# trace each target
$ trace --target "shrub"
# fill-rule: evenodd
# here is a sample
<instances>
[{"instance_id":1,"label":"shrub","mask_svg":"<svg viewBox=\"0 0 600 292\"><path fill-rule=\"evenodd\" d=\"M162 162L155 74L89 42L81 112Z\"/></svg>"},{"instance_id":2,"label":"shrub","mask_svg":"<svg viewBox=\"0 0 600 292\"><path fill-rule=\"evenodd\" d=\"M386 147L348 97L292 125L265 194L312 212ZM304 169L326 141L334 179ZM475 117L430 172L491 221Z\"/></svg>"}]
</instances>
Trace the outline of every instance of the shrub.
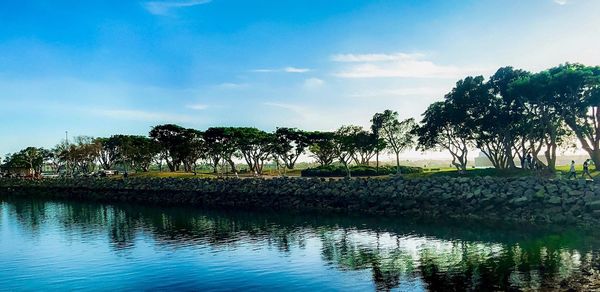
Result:
<instances>
[{"instance_id":1,"label":"shrub","mask_svg":"<svg viewBox=\"0 0 600 292\"><path fill-rule=\"evenodd\" d=\"M344 166L329 165L301 170L301 177L341 177L346 176L346 170ZM395 174L397 171L395 166L381 166L378 171L375 167L369 166L358 165L356 166L351 166L350 169L352 176L377 176ZM401 166L399 167L402 174L420 173L424 170L419 167Z\"/></svg>"}]
</instances>

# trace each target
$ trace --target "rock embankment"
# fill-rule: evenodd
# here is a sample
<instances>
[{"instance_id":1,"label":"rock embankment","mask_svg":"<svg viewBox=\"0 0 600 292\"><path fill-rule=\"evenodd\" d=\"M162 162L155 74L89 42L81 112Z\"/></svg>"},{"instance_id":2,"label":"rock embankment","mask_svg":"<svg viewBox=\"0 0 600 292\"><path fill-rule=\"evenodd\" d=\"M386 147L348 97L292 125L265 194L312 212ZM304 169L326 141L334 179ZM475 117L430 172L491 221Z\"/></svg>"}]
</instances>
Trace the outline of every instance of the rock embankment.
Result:
<instances>
[{"instance_id":1,"label":"rock embankment","mask_svg":"<svg viewBox=\"0 0 600 292\"><path fill-rule=\"evenodd\" d=\"M0 179L0 196L34 196L44 198L88 200L107 202L135 202L161 204L176 204L247 209L286 209L370 214L465 218L581 224L587 225L600 223L600 185L595 182L582 180L574 181L537 178L498 178L486 177L464 178L436 177L406 180L398 176L387 179L375 179L363 178L336 180L332 179L316 179L286 178L264 179L131 179L124 180L108 179L54 179L35 181Z\"/></svg>"}]
</instances>

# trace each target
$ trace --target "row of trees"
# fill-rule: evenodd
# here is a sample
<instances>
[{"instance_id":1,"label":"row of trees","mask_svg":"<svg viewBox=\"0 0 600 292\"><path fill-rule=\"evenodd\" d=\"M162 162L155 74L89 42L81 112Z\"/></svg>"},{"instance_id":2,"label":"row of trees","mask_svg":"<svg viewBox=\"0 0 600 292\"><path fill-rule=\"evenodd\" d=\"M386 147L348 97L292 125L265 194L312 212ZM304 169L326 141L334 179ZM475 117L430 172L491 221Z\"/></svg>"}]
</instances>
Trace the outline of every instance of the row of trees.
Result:
<instances>
[{"instance_id":1,"label":"row of trees","mask_svg":"<svg viewBox=\"0 0 600 292\"><path fill-rule=\"evenodd\" d=\"M344 126L333 132L313 131L305 131L294 128L278 128L272 133L249 127L214 127L201 131L170 124L153 127L148 136L115 135L107 138L75 137L73 144L66 141L49 150L41 148L30 147L6 157L3 165L4 169L25 169L32 173L40 173L43 165L50 166L55 172L78 173L89 173L98 168L109 170L119 165L128 169L147 171L153 163L162 169L163 163L171 172L180 171L195 172L200 162L208 164L215 174L225 167L234 173L238 173L238 162L243 161L252 173L262 174L265 164L271 162L275 164L278 170L294 169L300 156L308 154L324 167L338 161L344 165L349 173L350 164L367 165L375 158L379 167L379 153L386 150L395 154L397 166L399 167L399 154L414 145L413 129L415 125L414 120L410 119L402 121L398 121L398 113L387 110L382 113L374 114L372 127L368 129L358 126Z\"/></svg>"},{"instance_id":2,"label":"row of trees","mask_svg":"<svg viewBox=\"0 0 600 292\"><path fill-rule=\"evenodd\" d=\"M465 170L467 165L467 155L470 149L478 148L486 155L495 167L500 169L515 168L515 160L525 160L529 154L538 164L550 170L555 170L557 148L573 146L575 137L596 165L600 165L600 67L591 67L578 64L565 64L537 73L533 73L508 67L501 68L486 81L483 76L467 77L457 82L455 87L441 101L431 104L424 114L421 124L415 129L420 150L441 149L449 152L457 169Z\"/></svg>"},{"instance_id":3,"label":"row of trees","mask_svg":"<svg viewBox=\"0 0 600 292\"><path fill-rule=\"evenodd\" d=\"M321 165L329 165L335 162L343 164L348 171L351 164L368 165L374 157L378 167L380 152L385 151L394 154L399 167L399 153L416 146L422 150L447 150L453 158L452 164L459 170L466 170L469 151L477 147L488 157L495 168L516 168L515 160L523 161L528 157L550 170L555 170L557 148L568 146L576 139L596 165L600 165L600 67L591 67L578 64L565 64L537 73L533 73L508 67L501 68L487 80L482 76L467 77L457 82L455 87L441 101L431 104L423 115L421 123L417 125L413 119L400 120L397 112L389 110L374 115L369 130L359 126L344 126L333 132L305 131L294 128L279 128L272 133L249 127L214 127L201 131L170 124L155 126L147 137L139 136L117 135L107 138L78 137L73 143L63 142L51 150L31 147L6 157L3 168L25 168L38 173L43 164L51 165L56 171L89 172L99 165L102 169L110 169L117 165L147 171L154 162L161 168L164 163L170 171L194 171L200 161L210 165L215 173L226 167L237 174L238 170L237 162L244 161L251 173L262 174L265 163L272 162L281 170L293 169L300 156L308 154Z\"/></svg>"}]
</instances>

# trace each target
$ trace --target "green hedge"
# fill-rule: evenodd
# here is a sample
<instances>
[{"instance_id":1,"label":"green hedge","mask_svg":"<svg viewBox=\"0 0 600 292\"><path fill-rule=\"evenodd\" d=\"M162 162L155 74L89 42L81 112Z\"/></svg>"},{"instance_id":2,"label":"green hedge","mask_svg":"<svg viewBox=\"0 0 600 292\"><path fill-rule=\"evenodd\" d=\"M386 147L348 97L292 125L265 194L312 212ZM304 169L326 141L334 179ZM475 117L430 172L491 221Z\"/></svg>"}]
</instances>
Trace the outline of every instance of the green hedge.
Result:
<instances>
[{"instance_id":1,"label":"green hedge","mask_svg":"<svg viewBox=\"0 0 600 292\"><path fill-rule=\"evenodd\" d=\"M320 166L315 168L311 168L305 169L301 171L301 177L341 177L346 176L346 170L344 166L328 165L326 166ZM352 176L371 176L386 175L395 174L397 171L395 166L380 166L378 171L375 167L369 166L351 166L350 169ZM402 174L419 173L423 172L423 169L419 167L400 166L400 170Z\"/></svg>"}]
</instances>

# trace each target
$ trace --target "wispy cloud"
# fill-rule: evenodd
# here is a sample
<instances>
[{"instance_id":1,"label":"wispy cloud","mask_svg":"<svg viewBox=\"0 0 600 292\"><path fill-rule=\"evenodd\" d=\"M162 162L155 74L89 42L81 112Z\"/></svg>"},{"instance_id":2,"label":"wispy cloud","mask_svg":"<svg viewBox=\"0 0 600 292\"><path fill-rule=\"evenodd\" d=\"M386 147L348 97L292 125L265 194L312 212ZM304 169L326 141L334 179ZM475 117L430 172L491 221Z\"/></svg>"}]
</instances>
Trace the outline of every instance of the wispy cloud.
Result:
<instances>
[{"instance_id":1,"label":"wispy cloud","mask_svg":"<svg viewBox=\"0 0 600 292\"><path fill-rule=\"evenodd\" d=\"M564 5L568 3L568 0L554 0L555 3L559 5Z\"/></svg>"},{"instance_id":2,"label":"wispy cloud","mask_svg":"<svg viewBox=\"0 0 600 292\"><path fill-rule=\"evenodd\" d=\"M350 97L363 98L391 97L412 96L434 96L441 97L449 89L442 87L413 87L411 88L404 88L392 89L378 90L366 92L361 92L350 95Z\"/></svg>"},{"instance_id":3,"label":"wispy cloud","mask_svg":"<svg viewBox=\"0 0 600 292\"><path fill-rule=\"evenodd\" d=\"M122 109L97 109L95 110L90 110L91 114L111 119L128 120L136 121L155 122L163 122L184 123L193 122L194 118L190 116L184 115L161 112L144 111L140 110Z\"/></svg>"},{"instance_id":4,"label":"wispy cloud","mask_svg":"<svg viewBox=\"0 0 600 292\"><path fill-rule=\"evenodd\" d=\"M396 61L413 60L419 58L424 57L424 55L420 53L404 53L382 54L340 54L334 55L330 58L336 62L375 62L392 61Z\"/></svg>"},{"instance_id":5,"label":"wispy cloud","mask_svg":"<svg viewBox=\"0 0 600 292\"><path fill-rule=\"evenodd\" d=\"M227 83L222 83L216 86L219 88L222 89L238 89L245 88L249 86L247 83L239 83L225 82Z\"/></svg>"},{"instance_id":6,"label":"wispy cloud","mask_svg":"<svg viewBox=\"0 0 600 292\"><path fill-rule=\"evenodd\" d=\"M186 108L194 110L204 110L208 108L208 105L204 104L190 104L192 105L187 105Z\"/></svg>"},{"instance_id":7,"label":"wispy cloud","mask_svg":"<svg viewBox=\"0 0 600 292\"><path fill-rule=\"evenodd\" d=\"M316 78L309 78L305 80L303 86L307 89L315 89L320 87L325 83L322 79Z\"/></svg>"},{"instance_id":8,"label":"wispy cloud","mask_svg":"<svg viewBox=\"0 0 600 292\"><path fill-rule=\"evenodd\" d=\"M277 69L267 68L250 70L253 72L260 73L275 73L279 72L290 73L305 73L311 71L311 69L307 68L302 68L294 67L288 66L290 67L286 67Z\"/></svg>"},{"instance_id":9,"label":"wispy cloud","mask_svg":"<svg viewBox=\"0 0 600 292\"><path fill-rule=\"evenodd\" d=\"M170 1L166 0L164 1L155 1L145 2L143 5L146 10L150 13L156 15L167 15L174 9L187 7L191 7L199 5L206 4L210 3L213 0L172 0Z\"/></svg>"},{"instance_id":10,"label":"wispy cloud","mask_svg":"<svg viewBox=\"0 0 600 292\"><path fill-rule=\"evenodd\" d=\"M471 68L461 68L453 66L440 65L426 59L424 54L417 54L396 53L392 54L341 54L332 56L332 60L336 62L349 63L333 75L343 78L378 78L393 77L416 78L456 78L478 71Z\"/></svg>"}]
</instances>

